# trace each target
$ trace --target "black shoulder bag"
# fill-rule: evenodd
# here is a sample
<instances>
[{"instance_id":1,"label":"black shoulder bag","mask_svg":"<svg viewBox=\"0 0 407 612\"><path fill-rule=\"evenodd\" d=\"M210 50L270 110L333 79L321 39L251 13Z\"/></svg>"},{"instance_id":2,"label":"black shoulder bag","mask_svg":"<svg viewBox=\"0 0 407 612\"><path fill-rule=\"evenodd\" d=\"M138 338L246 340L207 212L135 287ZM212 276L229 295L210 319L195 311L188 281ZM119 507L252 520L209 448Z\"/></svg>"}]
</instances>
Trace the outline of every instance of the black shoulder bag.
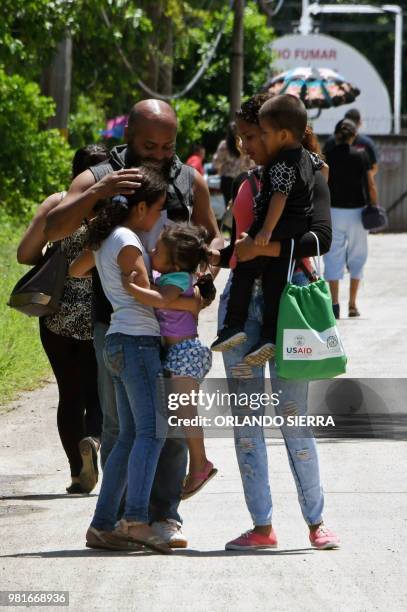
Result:
<instances>
[{"instance_id":1,"label":"black shoulder bag","mask_svg":"<svg viewBox=\"0 0 407 612\"><path fill-rule=\"evenodd\" d=\"M9 300L7 305L29 316L35 316L40 317L56 313L60 307L60 300L62 295L67 274L68 262L62 250L60 240L49 246L39 263L29 270L17 283L11 293Z\"/></svg>"}]
</instances>

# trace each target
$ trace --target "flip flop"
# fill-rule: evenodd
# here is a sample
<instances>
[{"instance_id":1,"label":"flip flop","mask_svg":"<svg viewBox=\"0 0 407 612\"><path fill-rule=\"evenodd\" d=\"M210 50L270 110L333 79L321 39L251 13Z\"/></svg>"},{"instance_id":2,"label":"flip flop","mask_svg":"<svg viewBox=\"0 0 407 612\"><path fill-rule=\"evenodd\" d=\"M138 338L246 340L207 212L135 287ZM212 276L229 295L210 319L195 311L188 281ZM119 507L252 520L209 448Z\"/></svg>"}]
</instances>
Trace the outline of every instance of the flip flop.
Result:
<instances>
[{"instance_id":1,"label":"flip flop","mask_svg":"<svg viewBox=\"0 0 407 612\"><path fill-rule=\"evenodd\" d=\"M191 497L201 490L217 473L218 471L213 465L212 463L208 461L203 471L201 472L197 472L187 475L186 480L190 477L191 479L200 481L196 487L192 491L182 492L181 496L181 500L185 500Z\"/></svg>"},{"instance_id":2,"label":"flip flop","mask_svg":"<svg viewBox=\"0 0 407 612\"><path fill-rule=\"evenodd\" d=\"M349 311L348 316L351 317L358 317L360 316L360 312L358 311L357 307L351 306L349 306Z\"/></svg>"}]
</instances>

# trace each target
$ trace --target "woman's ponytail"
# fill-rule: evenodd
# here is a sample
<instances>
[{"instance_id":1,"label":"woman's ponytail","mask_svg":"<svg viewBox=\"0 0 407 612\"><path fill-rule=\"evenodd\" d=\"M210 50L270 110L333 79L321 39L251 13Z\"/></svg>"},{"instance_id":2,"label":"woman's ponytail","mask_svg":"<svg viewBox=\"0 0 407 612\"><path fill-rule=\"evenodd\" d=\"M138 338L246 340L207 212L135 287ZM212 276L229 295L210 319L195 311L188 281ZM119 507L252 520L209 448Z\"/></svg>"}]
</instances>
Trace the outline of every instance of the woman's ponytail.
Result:
<instances>
[{"instance_id":1,"label":"woman's ponytail","mask_svg":"<svg viewBox=\"0 0 407 612\"><path fill-rule=\"evenodd\" d=\"M129 212L129 207L127 198L123 195L119 195L114 197L101 209L96 217L90 221L88 229L88 237L86 243L86 247L93 250L98 250L101 244L110 234L115 227L122 224L125 220Z\"/></svg>"},{"instance_id":2,"label":"woman's ponytail","mask_svg":"<svg viewBox=\"0 0 407 612\"><path fill-rule=\"evenodd\" d=\"M133 194L127 197L123 195L118 195L109 200L100 207L96 205L97 216L90 222L88 232L88 238L86 246L93 250L97 250L101 244L109 235L115 227L123 224L126 220L132 208L143 201L149 209L153 205L167 193L168 183L163 175L162 171L153 164L146 164L139 168L143 176L141 185L137 188Z\"/></svg>"},{"instance_id":3,"label":"woman's ponytail","mask_svg":"<svg viewBox=\"0 0 407 612\"><path fill-rule=\"evenodd\" d=\"M318 155L323 158L320 143L311 126L307 125L302 142L302 146L309 151Z\"/></svg>"},{"instance_id":4,"label":"woman's ponytail","mask_svg":"<svg viewBox=\"0 0 407 612\"><path fill-rule=\"evenodd\" d=\"M348 119L344 119L337 124L334 132L336 140L338 144L344 144L349 142L353 138L357 135L357 128L356 124L352 121Z\"/></svg>"}]
</instances>

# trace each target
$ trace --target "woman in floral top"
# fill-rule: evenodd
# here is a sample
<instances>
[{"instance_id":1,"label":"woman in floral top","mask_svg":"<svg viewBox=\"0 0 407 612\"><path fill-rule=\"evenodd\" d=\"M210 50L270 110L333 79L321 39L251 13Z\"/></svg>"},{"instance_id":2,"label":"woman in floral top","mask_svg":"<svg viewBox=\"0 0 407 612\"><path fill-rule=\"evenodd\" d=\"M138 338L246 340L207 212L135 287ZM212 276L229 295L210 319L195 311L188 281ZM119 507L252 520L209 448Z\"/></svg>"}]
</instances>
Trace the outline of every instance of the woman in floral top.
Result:
<instances>
[{"instance_id":1,"label":"woman in floral top","mask_svg":"<svg viewBox=\"0 0 407 612\"><path fill-rule=\"evenodd\" d=\"M99 402L97 382L97 367L92 338L91 304L92 290L92 278L76 279L67 276L58 312L40 319L40 338L58 383L59 397L57 421L60 438L69 462L72 482L66 489L69 494L88 493L95 487L98 478L97 457L102 427L102 415ZM17 258L20 263L32 265L38 262L47 241L44 234L46 216L51 209L58 205L65 196L65 192L59 192L50 196L42 203L22 239L17 252ZM107 149L99 145L90 145L77 151L74 157L72 169L74 177L93 165L105 160L108 155ZM82 250L87 231L85 222L77 231L61 241L61 246L69 265Z\"/></svg>"},{"instance_id":2,"label":"woman in floral top","mask_svg":"<svg viewBox=\"0 0 407 612\"><path fill-rule=\"evenodd\" d=\"M254 166L252 161L248 155L240 151L237 145L237 134L235 122L231 122L228 127L226 135L226 139L221 141L213 158L213 164L216 170L221 177L221 189L225 202L227 207L232 196L232 187L234 179Z\"/></svg>"}]
</instances>

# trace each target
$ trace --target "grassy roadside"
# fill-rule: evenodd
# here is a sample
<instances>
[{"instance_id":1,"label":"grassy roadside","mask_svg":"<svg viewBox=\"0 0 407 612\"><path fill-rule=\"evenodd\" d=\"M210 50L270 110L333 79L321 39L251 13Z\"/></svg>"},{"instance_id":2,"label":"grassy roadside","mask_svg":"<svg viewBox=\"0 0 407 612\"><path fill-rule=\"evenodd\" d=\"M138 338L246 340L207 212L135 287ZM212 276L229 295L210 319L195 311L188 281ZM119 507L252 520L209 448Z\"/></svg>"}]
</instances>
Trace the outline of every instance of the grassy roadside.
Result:
<instances>
[{"instance_id":1,"label":"grassy roadside","mask_svg":"<svg viewBox=\"0 0 407 612\"><path fill-rule=\"evenodd\" d=\"M0 406L14 398L20 391L33 389L44 381L50 372L50 368L46 357L41 345L38 332L38 319L26 316L8 307L7 302L10 293L14 285L27 268L18 264L16 260L16 248L20 237L22 233L22 229L13 229L6 225L0 226Z\"/></svg>"}]
</instances>

